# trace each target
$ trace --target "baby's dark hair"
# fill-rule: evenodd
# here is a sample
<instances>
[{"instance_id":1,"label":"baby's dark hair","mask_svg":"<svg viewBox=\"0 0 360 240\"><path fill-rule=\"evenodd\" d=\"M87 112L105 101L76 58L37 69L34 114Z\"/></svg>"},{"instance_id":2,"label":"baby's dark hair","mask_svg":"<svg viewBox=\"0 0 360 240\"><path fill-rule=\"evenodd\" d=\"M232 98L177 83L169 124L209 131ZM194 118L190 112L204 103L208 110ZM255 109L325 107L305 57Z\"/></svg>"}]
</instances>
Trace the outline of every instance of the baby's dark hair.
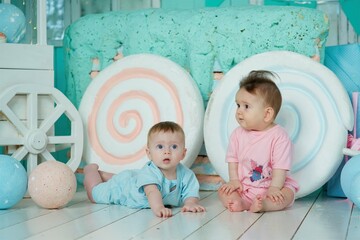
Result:
<instances>
[{"instance_id":1,"label":"baby's dark hair","mask_svg":"<svg viewBox=\"0 0 360 240\"><path fill-rule=\"evenodd\" d=\"M244 88L248 92L252 94L257 95L264 99L265 103L274 109L274 117L276 117L281 107L282 101L282 97L280 91L277 86L272 79L278 76L274 72L263 70L255 70L250 72L247 76L242 79L240 83L240 88Z\"/></svg>"},{"instance_id":2,"label":"baby's dark hair","mask_svg":"<svg viewBox=\"0 0 360 240\"><path fill-rule=\"evenodd\" d=\"M185 140L185 134L181 126L178 124L174 122L170 121L162 121L164 122L160 122L152 126L149 131L147 136L148 142L152 134L162 132L173 132L171 133L179 132L184 138Z\"/></svg>"}]
</instances>

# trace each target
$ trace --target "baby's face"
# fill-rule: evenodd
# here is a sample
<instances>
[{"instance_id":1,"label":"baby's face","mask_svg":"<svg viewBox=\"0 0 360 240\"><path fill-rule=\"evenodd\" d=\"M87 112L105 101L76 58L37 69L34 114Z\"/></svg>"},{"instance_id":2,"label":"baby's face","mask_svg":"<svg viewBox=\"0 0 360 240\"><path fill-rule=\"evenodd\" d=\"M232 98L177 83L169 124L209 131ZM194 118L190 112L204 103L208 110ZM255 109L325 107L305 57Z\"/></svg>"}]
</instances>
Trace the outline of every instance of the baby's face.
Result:
<instances>
[{"instance_id":1,"label":"baby's face","mask_svg":"<svg viewBox=\"0 0 360 240\"><path fill-rule=\"evenodd\" d=\"M235 114L236 119L242 128L249 130L262 130L265 124L264 120L266 107L263 100L260 96L255 95L248 92L243 88L242 88L237 92L235 101L237 105L236 116Z\"/></svg>"},{"instance_id":2,"label":"baby's face","mask_svg":"<svg viewBox=\"0 0 360 240\"><path fill-rule=\"evenodd\" d=\"M149 141L147 152L149 159L153 161L155 165L159 167L162 172L166 171L167 172L171 172L176 171L176 167L180 161L184 159L186 151L185 145L184 138L181 133L175 132L158 132L151 135Z\"/></svg>"}]
</instances>

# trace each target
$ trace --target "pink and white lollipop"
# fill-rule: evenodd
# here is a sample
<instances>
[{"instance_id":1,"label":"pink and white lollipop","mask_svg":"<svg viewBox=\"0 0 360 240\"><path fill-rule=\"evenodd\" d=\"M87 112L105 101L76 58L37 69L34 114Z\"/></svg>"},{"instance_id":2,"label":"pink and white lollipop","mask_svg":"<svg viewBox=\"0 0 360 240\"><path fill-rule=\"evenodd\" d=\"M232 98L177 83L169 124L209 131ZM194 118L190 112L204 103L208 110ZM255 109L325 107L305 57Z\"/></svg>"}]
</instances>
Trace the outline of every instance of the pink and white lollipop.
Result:
<instances>
[{"instance_id":1,"label":"pink and white lollipop","mask_svg":"<svg viewBox=\"0 0 360 240\"><path fill-rule=\"evenodd\" d=\"M125 169L134 168L140 168L148 160L145 153L147 133L151 126L158 122L167 120L176 122L182 126L186 135L187 156L182 162L189 167L198 155L203 142L203 126L204 105L198 87L187 72L177 64L166 58L149 54L138 54L123 58L115 62L103 70L94 78L84 94L80 104L79 111L85 125L85 142L83 158L87 163L97 163L101 170L116 173Z\"/></svg>"}]
</instances>

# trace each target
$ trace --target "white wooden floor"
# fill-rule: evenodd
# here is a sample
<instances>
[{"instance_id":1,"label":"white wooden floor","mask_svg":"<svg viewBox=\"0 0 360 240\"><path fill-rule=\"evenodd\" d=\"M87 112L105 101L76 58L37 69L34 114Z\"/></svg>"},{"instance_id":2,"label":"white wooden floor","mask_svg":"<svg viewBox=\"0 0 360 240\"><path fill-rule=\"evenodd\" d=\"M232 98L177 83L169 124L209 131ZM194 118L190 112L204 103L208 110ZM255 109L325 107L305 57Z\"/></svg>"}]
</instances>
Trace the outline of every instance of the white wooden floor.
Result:
<instances>
[{"instance_id":1,"label":"white wooden floor","mask_svg":"<svg viewBox=\"0 0 360 240\"><path fill-rule=\"evenodd\" d=\"M30 199L24 199L12 208L7 210L0 210L0 240L27 239L44 239L48 240L63 239L145 239L202 239L207 240L248 239L255 240L270 239L277 240L286 239L323 240L360 239L360 210L346 199L332 198L327 197L325 193L318 191L306 197L297 200L292 208L285 211L260 214L246 212L236 213L230 213L219 202L216 192L201 192L202 202L208 212L198 214L186 213L181 213L178 208L174 208L174 216L168 219L163 219L155 217L150 209L130 209L122 206L93 204L88 201L84 190L79 190L67 206L59 210L49 210L40 208Z\"/></svg>"}]
</instances>

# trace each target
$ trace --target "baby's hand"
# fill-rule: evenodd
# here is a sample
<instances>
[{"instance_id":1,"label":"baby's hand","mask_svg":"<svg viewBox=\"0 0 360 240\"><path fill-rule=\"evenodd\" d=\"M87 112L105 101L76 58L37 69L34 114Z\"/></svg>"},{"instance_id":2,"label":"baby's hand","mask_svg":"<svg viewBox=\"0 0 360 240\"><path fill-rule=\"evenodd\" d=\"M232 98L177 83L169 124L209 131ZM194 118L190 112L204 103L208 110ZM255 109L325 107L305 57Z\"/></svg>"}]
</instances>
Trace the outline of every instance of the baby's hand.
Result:
<instances>
[{"instance_id":1,"label":"baby's hand","mask_svg":"<svg viewBox=\"0 0 360 240\"><path fill-rule=\"evenodd\" d=\"M158 209L154 210L156 209L153 210L154 214L158 217L164 218L168 218L172 216L172 210L168 208L164 207Z\"/></svg>"},{"instance_id":2,"label":"baby's hand","mask_svg":"<svg viewBox=\"0 0 360 240\"><path fill-rule=\"evenodd\" d=\"M196 203L190 202L191 203L187 203L182 207L181 211L184 212L204 212L205 210L206 209L202 206Z\"/></svg>"},{"instance_id":3,"label":"baby's hand","mask_svg":"<svg viewBox=\"0 0 360 240\"><path fill-rule=\"evenodd\" d=\"M285 199L284 195L283 194L279 188L277 187L270 186L267 193L267 199L268 197L271 201L276 202L280 204L280 203L284 203Z\"/></svg>"},{"instance_id":4,"label":"baby's hand","mask_svg":"<svg viewBox=\"0 0 360 240\"><path fill-rule=\"evenodd\" d=\"M230 194L234 191L239 190L241 193L242 189L242 185L241 185L239 180L230 180L229 182L222 185L219 189L219 191L220 191L226 194Z\"/></svg>"}]
</instances>

